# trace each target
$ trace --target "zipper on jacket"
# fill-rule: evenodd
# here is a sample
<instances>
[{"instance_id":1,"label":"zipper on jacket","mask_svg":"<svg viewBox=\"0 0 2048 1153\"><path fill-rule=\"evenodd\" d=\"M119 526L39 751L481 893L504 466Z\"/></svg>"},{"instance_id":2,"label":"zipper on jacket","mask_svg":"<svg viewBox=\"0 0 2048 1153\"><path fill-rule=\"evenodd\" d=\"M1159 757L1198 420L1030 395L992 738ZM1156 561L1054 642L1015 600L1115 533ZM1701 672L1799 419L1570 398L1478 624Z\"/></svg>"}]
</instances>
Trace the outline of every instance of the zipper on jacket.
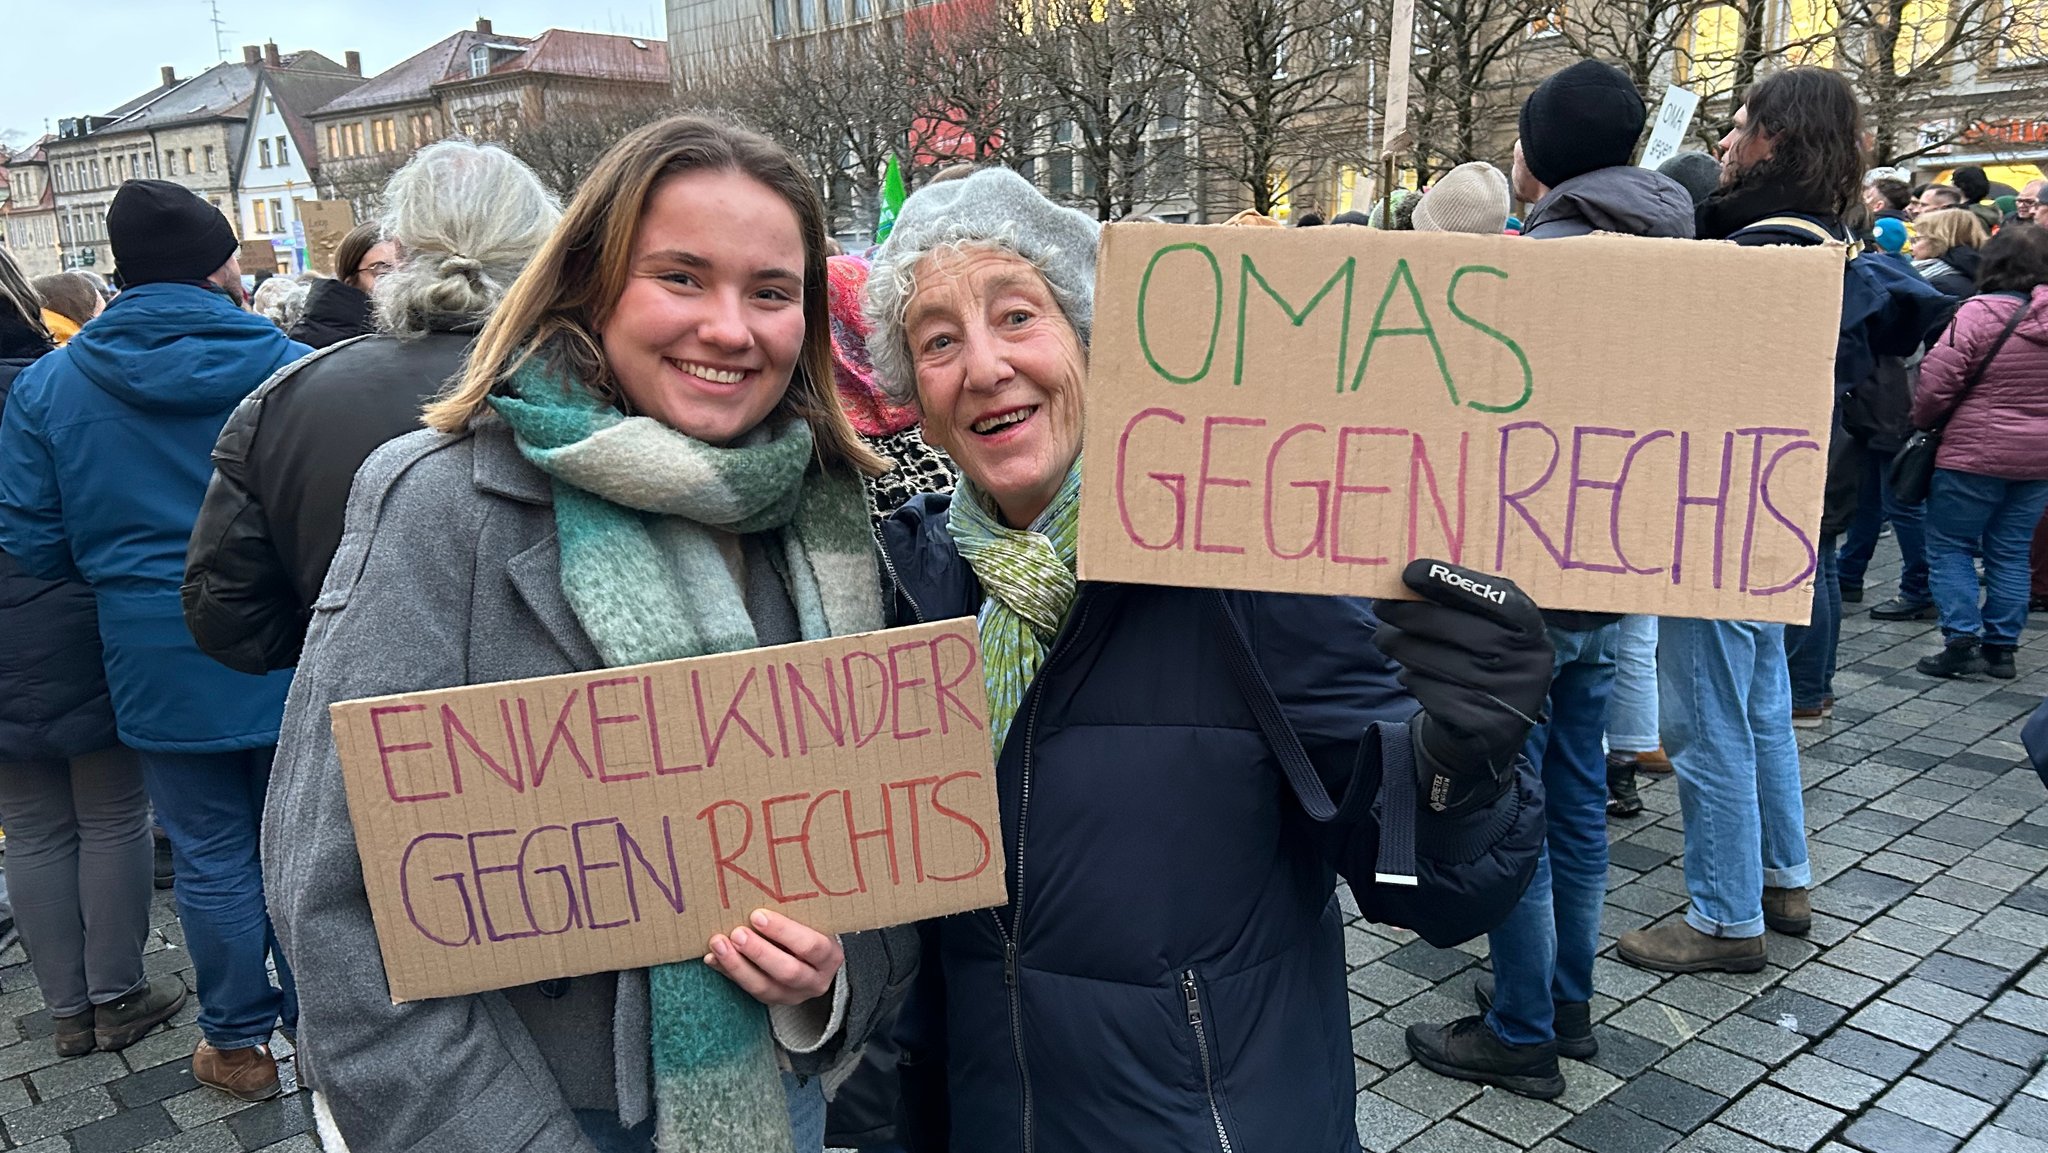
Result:
<instances>
[{"instance_id":1,"label":"zipper on jacket","mask_svg":"<svg viewBox=\"0 0 2048 1153\"><path fill-rule=\"evenodd\" d=\"M927 623L927 618L918 604L901 579L878 527L873 532L873 537L878 547L878 552L881 562L897 593L909 604L916 622L920 624Z\"/></svg>"},{"instance_id":2,"label":"zipper on jacket","mask_svg":"<svg viewBox=\"0 0 2048 1153\"><path fill-rule=\"evenodd\" d=\"M1211 1054L1200 1004L1199 988L1194 970L1184 970L1182 978L1182 989L1185 999L1188 1021L1196 1040L1209 1110L1222 1153L1233 1153L1233 1145L1225 1126L1215 1089Z\"/></svg>"},{"instance_id":3,"label":"zipper on jacket","mask_svg":"<svg viewBox=\"0 0 2048 1153\"><path fill-rule=\"evenodd\" d=\"M1008 993L1014 1051L1020 1075L1022 1094L1023 1153L1032 1153L1035 1147L1033 1092L1022 1037L1021 993L1017 982L1016 965L1018 946L1022 936L1022 919L1025 888L1025 847L1036 729L1043 692L1042 683L1035 677L1029 696L1023 747L1019 812L1015 851L1016 883L1011 902L1011 925L1006 929L999 914L989 911L1004 947L1006 988ZM1054 665L1069 643L1084 629L1089 607L1084 597L1071 630L1064 630L1040 668L1041 676Z\"/></svg>"}]
</instances>

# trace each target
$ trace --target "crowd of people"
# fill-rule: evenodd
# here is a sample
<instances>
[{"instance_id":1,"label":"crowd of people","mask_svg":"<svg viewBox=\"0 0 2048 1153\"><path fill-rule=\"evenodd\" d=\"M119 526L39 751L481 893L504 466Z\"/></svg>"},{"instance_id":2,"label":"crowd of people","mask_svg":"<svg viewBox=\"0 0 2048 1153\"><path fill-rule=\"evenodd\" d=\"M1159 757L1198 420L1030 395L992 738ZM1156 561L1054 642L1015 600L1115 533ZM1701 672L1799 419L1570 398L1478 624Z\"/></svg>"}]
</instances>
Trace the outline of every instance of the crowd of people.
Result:
<instances>
[{"instance_id":1,"label":"crowd of people","mask_svg":"<svg viewBox=\"0 0 2048 1153\"><path fill-rule=\"evenodd\" d=\"M1490 933L1492 966L1471 1016L1410 1026L1407 1046L1428 1069L1543 1099L1565 1092L1562 1057L1589 1058L1609 824L1641 814L1637 773L1674 773L1685 824L1686 911L1619 938L1616 957L1659 972L1762 969L1765 933L1806 934L1812 918L1795 727L1830 723L1835 640L1889 522L1907 563L1880 619L1939 619L1946 645L1919 665L1929 676L2010 676L2039 570L2028 558L2048 497L2048 181L2003 200L1975 170L1921 188L1865 166L1857 100L1833 71L1790 68L1747 91L1719 150L1634 166L1647 109L1623 72L1589 59L1544 79L1521 107L1511 170L1466 163L1381 213L1322 224L1562 238L1603 233L1762 245L1839 245L1846 260L1828 490L1808 626L1542 611L1504 578L1417 560L1402 602L1078 582L1076 544L1098 224L1003 168L951 170L909 196L886 239L857 256L836 252L812 181L776 143L709 118L666 118L618 141L566 206L507 151L456 140L430 145L391 178L380 218L346 237L331 278L246 285L226 219L175 183L128 181L107 213L120 291L78 272L29 283L0 249L0 747L0 800L16 911L62 1056L122 1049L180 1010L183 983L143 972L154 821L166 834L200 1007L194 1077L248 1101L280 1092L272 1034L290 1037L331 1148L469 1150L1095 1149L1357 1149L1339 883L1366 916L1445 946ZM962 616L978 619L1006 854L1007 904L917 925L835 936L764 909L708 940L701 960L398 1004L388 989L327 707L339 701L749 649Z\"/></svg>"}]
</instances>

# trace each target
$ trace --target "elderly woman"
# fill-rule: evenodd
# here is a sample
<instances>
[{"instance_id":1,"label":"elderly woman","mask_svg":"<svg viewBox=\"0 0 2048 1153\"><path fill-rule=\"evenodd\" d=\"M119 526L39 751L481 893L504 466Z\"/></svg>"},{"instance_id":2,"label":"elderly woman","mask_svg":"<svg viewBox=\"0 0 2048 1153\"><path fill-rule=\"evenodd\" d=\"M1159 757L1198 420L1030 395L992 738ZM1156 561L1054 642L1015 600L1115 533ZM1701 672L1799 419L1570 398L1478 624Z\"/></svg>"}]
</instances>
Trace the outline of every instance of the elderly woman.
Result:
<instances>
[{"instance_id":1,"label":"elderly woman","mask_svg":"<svg viewBox=\"0 0 2048 1153\"><path fill-rule=\"evenodd\" d=\"M424 149L390 178L384 194L385 212L379 226L351 233L342 246L346 258L378 264L396 242L358 243L384 234L403 239L407 258L398 269L358 274L376 279L385 332L325 349L280 371L234 411L214 450L215 470L188 551L182 602L188 628L203 651L232 668L251 674L296 666L313 604L339 542L351 483L362 462L383 442L421 428L420 409L458 373L477 334L560 218L559 203L528 167L502 148L445 140Z\"/></svg>"},{"instance_id":2,"label":"elderly woman","mask_svg":"<svg viewBox=\"0 0 2048 1153\"><path fill-rule=\"evenodd\" d=\"M1341 1153L1358 1148L1343 941L1331 865L1378 860L1383 823L1390 844L1412 835L1411 884L1372 884L1373 865L1348 869L1363 913L1448 944L1483 932L1515 902L1532 869L1541 826L1534 797L1514 784L1521 745L1545 697L1552 658L1539 613L1511 584L1499 607L1423 578L1424 561L1410 567L1410 583L1429 600L1371 606L1354 599L1075 583L1075 555L1086 354L1098 226L1080 213L1052 205L1015 173L995 168L911 196L875 260L867 292L874 364L893 398L918 405L926 438L948 452L965 477L955 498L919 497L882 525L898 623L979 615L1006 847L1008 906L937 921L910 1021L943 1022L924 1037L908 1027L907 1059L945 1062L953 1148L996 1151L1260 1149ZM1318 828L1299 806L1281 769L1307 748L1309 792L1337 797L1335 822Z\"/></svg>"},{"instance_id":3,"label":"elderly woman","mask_svg":"<svg viewBox=\"0 0 2048 1153\"><path fill-rule=\"evenodd\" d=\"M302 966L302 1055L348 1144L363 1150L474 1153L682 1150L816 1153L822 1146L825 1088L844 1075L914 965L915 934L908 929L833 938L766 910L706 942L704 960L401 1004L391 1003L326 708L337 700L666 660L871 630L884 622L861 474L879 470L833 400L823 217L813 184L779 145L707 120L675 117L633 132L606 154L478 338L459 383L427 410L430 428L379 449L356 476L342 546L317 602L288 711L265 824L264 862L281 941ZM448 253L438 265L449 273L480 256Z\"/></svg>"}]
</instances>

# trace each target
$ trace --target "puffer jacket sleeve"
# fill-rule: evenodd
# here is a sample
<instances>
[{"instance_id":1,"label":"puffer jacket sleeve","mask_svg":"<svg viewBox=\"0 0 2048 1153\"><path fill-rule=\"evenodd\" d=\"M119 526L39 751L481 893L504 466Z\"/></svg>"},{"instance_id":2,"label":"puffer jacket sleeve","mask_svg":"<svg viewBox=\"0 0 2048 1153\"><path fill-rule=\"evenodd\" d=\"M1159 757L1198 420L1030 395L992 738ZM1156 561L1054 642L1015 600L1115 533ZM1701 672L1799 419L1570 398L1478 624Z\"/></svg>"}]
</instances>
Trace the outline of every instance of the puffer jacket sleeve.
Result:
<instances>
[{"instance_id":1,"label":"puffer jacket sleeve","mask_svg":"<svg viewBox=\"0 0 2048 1153\"><path fill-rule=\"evenodd\" d=\"M1928 429L1940 424L1950 417L1958 402L1971 366L1981 359L2009 316L1993 308L1994 297L1975 297L1959 309L1949 329L1929 350L1921 363L1919 380L1913 403L1912 422L1916 428Z\"/></svg>"},{"instance_id":2,"label":"puffer jacket sleeve","mask_svg":"<svg viewBox=\"0 0 2048 1153\"><path fill-rule=\"evenodd\" d=\"M190 540L181 598L187 626L201 650L236 671L256 675L297 665L309 615L273 542L267 514L258 494L253 451L260 430L266 387L240 403L226 424L211 455L215 467Z\"/></svg>"},{"instance_id":3,"label":"puffer jacket sleeve","mask_svg":"<svg viewBox=\"0 0 2048 1153\"><path fill-rule=\"evenodd\" d=\"M262 854L269 912L300 984L303 1055L350 1147L394 1153L592 1152L527 1028L504 996L493 992L392 1004L327 712L335 701L463 684L472 612L473 546L488 512L476 502L459 499L468 488L467 461L435 460L416 447L397 443L372 458L351 498L343 544L327 580L288 703L265 813Z\"/></svg>"},{"instance_id":4,"label":"puffer jacket sleeve","mask_svg":"<svg viewBox=\"0 0 2048 1153\"><path fill-rule=\"evenodd\" d=\"M1533 772L1519 757L1515 783L1485 808L1455 816L1438 815L1419 802L1420 789L1411 790L1417 885L1381 883L1375 875L1386 798L1379 788L1384 770L1414 773L1410 726L1419 708L1397 681L1395 666L1372 643L1378 623L1366 601L1353 598L1233 593L1233 599L1282 708L1339 809L1334 820L1317 828L1326 859L1351 884L1362 913L1372 920L1411 929L1436 946L1447 947L1491 930L1515 906L1533 873L1542 836L1540 797Z\"/></svg>"},{"instance_id":5,"label":"puffer jacket sleeve","mask_svg":"<svg viewBox=\"0 0 2048 1153\"><path fill-rule=\"evenodd\" d=\"M10 554L29 574L47 580L81 580L67 537L54 455L41 422L30 410L32 396L19 386L41 365L37 365L17 379L0 421L0 550Z\"/></svg>"}]
</instances>

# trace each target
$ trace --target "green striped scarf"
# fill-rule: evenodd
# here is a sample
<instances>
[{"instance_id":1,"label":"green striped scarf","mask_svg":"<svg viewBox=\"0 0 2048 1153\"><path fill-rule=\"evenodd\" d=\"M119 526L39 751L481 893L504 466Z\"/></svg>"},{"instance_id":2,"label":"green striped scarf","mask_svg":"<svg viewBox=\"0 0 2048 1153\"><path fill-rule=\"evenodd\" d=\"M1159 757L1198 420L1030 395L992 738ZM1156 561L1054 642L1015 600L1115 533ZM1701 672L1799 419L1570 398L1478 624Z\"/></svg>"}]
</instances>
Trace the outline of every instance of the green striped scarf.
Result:
<instances>
[{"instance_id":1,"label":"green striped scarf","mask_svg":"<svg viewBox=\"0 0 2048 1153\"><path fill-rule=\"evenodd\" d=\"M1055 498L1027 530L1010 529L999 522L992 502L969 481L963 480L950 511L950 532L955 544L989 596L977 615L990 717L989 734L997 757L1030 682L1044 661L1076 597L1076 554L1081 466L1077 458Z\"/></svg>"},{"instance_id":2,"label":"green striped scarf","mask_svg":"<svg viewBox=\"0 0 2048 1153\"><path fill-rule=\"evenodd\" d=\"M564 596L607 664L620 666L747 649L759 643L740 588L723 559L715 533L779 535L790 595L806 640L882 628L879 588L862 488L857 479L825 474L815 463L811 430L801 419L761 426L730 447L709 446L647 417L626 417L586 389L530 361L490 403L513 430L521 455L551 476ZM789 1153L793 1140L766 1009L699 960L658 966L648 972L657 1148L678 1153Z\"/></svg>"}]
</instances>

